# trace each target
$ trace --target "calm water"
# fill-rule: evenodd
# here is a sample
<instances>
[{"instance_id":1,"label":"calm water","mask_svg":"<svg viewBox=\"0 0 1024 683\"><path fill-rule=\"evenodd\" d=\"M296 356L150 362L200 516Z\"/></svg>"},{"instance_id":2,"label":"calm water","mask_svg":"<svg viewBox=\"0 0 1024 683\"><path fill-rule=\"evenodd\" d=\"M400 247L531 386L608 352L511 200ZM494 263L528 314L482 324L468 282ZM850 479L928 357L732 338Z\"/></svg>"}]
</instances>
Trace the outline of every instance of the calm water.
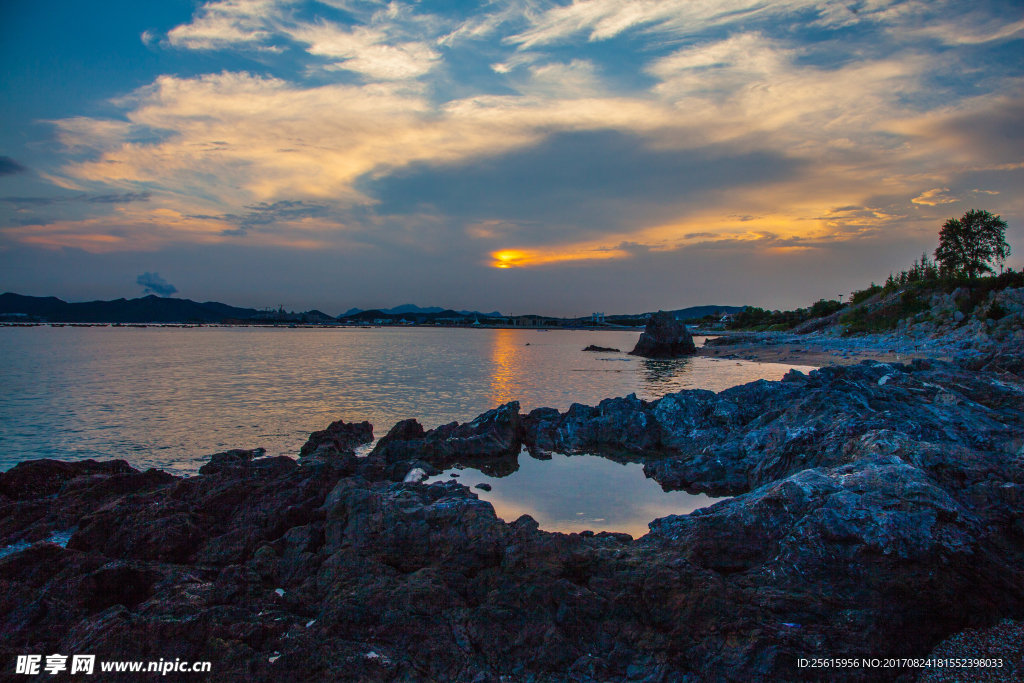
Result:
<instances>
[{"instance_id":1,"label":"calm water","mask_svg":"<svg viewBox=\"0 0 1024 683\"><path fill-rule=\"evenodd\" d=\"M503 478L490 477L470 468L448 470L439 476L428 478L427 483L448 480L452 472L459 476L459 482L472 488L477 495L493 505L498 516L506 521L513 521L523 514L528 514L538 521L541 529L569 533L587 530L625 532L636 538L648 532L648 522L672 514L685 514L709 505L718 500L702 494L693 495L678 491L666 492L654 481L645 477L642 465L634 463L621 464L598 456L553 454L551 460L538 460L523 452L518 458L519 470ZM478 483L490 484L492 491L475 488Z\"/></svg>"},{"instance_id":2,"label":"calm water","mask_svg":"<svg viewBox=\"0 0 1024 683\"><path fill-rule=\"evenodd\" d=\"M456 420L464 422L501 403L519 399L524 413L540 405L565 410L574 402L595 404L602 399L634 393L649 400L685 388L721 389L762 378L779 379L791 366L698 358L656 362L619 354L581 352L589 344L630 350L640 332L439 329L135 328L0 328L0 471L28 458L124 458L137 467L157 467L181 474L194 473L207 455L223 449L265 447L269 454L295 455L310 433L337 419L372 422L379 438L398 420L415 416L427 429ZM568 492L586 489L608 499L612 488L628 498L626 480L661 490L635 467L590 457L540 462L523 455L521 471L495 488L493 498L510 497L505 508L540 509L530 500L565 498ZM552 481L563 481L561 492L545 490L533 469L546 467ZM614 518L608 509L584 505L577 511L590 520ZM537 478L532 494L516 483ZM582 474L590 465L616 474Z\"/></svg>"}]
</instances>

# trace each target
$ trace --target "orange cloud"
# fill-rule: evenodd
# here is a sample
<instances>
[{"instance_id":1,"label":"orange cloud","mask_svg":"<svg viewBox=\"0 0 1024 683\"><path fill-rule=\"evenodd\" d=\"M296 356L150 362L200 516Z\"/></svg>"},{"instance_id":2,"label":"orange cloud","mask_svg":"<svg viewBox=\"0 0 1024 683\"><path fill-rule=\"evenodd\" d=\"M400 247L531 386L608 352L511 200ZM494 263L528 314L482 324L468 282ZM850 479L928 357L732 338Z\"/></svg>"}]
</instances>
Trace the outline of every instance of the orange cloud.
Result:
<instances>
[{"instance_id":1,"label":"orange cloud","mask_svg":"<svg viewBox=\"0 0 1024 683\"><path fill-rule=\"evenodd\" d=\"M108 217L57 221L52 223L2 228L0 234L18 242L51 248L78 248L91 253L104 253L116 251L154 251L170 244L182 242L208 244L222 243L238 240L224 231L236 226L216 218L184 216L167 209L158 209L151 211L120 211ZM339 246L338 239L328 240L323 236L337 231L339 225L322 221L304 219L285 223L273 232L254 232L247 236L246 244L258 246L274 246L297 249L320 249Z\"/></svg>"},{"instance_id":2,"label":"orange cloud","mask_svg":"<svg viewBox=\"0 0 1024 683\"><path fill-rule=\"evenodd\" d=\"M602 260L627 257L630 253L618 248L588 247L581 245L560 248L523 250L517 249L508 249L494 252L490 255L492 259L491 266L498 268L508 268L537 266L576 261Z\"/></svg>"}]
</instances>

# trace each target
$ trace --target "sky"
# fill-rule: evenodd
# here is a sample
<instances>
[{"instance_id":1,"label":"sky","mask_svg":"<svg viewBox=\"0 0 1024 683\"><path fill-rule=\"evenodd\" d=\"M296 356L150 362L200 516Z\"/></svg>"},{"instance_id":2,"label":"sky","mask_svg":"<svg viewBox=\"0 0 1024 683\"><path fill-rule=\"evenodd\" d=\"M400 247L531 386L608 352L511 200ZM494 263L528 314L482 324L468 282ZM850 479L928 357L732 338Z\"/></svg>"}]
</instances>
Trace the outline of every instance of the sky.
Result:
<instances>
[{"instance_id":1,"label":"sky","mask_svg":"<svg viewBox=\"0 0 1024 683\"><path fill-rule=\"evenodd\" d=\"M943 221L983 208L1007 220L1012 268L1024 265L1024 10L1019 0L963 2L908 0L580 0L572 3L535 0L376 2L369 0L234 0L157 2L38 0L0 6L0 290L79 301L158 294L248 306L339 312L404 304L553 315L638 312L710 304L790 308L849 294L933 251Z\"/></svg>"}]
</instances>

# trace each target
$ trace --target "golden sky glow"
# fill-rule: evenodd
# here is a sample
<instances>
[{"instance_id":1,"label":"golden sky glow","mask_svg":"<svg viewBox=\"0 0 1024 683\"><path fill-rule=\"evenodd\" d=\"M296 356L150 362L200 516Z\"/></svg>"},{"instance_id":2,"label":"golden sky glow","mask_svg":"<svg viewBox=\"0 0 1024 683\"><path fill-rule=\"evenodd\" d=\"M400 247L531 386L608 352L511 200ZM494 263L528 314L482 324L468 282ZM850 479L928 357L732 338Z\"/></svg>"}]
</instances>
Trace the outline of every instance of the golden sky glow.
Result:
<instances>
[{"instance_id":1,"label":"golden sky glow","mask_svg":"<svg viewBox=\"0 0 1024 683\"><path fill-rule=\"evenodd\" d=\"M13 137L2 151L14 170L0 178L0 256L23 249L111 255L201 249L305 252L334 278L372 261L371 273L416 273L459 297L474 289L451 282L449 274L619 267L643 276L653 258L663 273L706 271L718 278L737 253L750 253L765 277L791 277L794 259L815 258L880 270L876 278L929 246L942 219L972 208L986 208L1010 220L1012 246L1024 208L1022 45L1024 22L1003 4L868 0L853 10L830 0L692 2L688 0L586 0L567 4L506 1L441 10L420 4L291 0L213 0L158 30L151 25L134 33L137 48L161 60L151 77L123 74L132 87L41 119L51 137L27 146ZM807 291L825 286L826 267Z\"/></svg>"}]
</instances>

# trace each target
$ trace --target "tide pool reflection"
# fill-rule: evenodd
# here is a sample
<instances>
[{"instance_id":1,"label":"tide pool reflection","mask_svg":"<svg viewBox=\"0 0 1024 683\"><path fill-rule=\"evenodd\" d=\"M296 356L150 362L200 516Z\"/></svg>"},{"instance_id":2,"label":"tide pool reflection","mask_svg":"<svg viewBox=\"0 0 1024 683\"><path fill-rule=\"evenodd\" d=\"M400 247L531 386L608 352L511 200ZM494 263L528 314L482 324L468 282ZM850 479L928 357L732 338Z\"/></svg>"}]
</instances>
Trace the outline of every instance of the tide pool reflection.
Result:
<instances>
[{"instance_id":1,"label":"tide pool reflection","mask_svg":"<svg viewBox=\"0 0 1024 683\"><path fill-rule=\"evenodd\" d=\"M665 492L656 481L644 477L642 465L635 463L622 464L597 456L589 455L567 456L553 453L551 460L537 460L524 452L519 455L519 469L508 476L500 478L488 476L474 469L452 469L429 479L427 483L449 480L452 473L459 474L459 482L470 487L482 499L492 503L499 517L510 523L525 513L536 519L542 530L569 533L587 530L625 532L636 538L648 532L648 522L672 514L685 514L712 504L717 500L702 494L694 495L677 491ZM493 490L485 491L474 487L479 483L489 484Z\"/></svg>"}]
</instances>

